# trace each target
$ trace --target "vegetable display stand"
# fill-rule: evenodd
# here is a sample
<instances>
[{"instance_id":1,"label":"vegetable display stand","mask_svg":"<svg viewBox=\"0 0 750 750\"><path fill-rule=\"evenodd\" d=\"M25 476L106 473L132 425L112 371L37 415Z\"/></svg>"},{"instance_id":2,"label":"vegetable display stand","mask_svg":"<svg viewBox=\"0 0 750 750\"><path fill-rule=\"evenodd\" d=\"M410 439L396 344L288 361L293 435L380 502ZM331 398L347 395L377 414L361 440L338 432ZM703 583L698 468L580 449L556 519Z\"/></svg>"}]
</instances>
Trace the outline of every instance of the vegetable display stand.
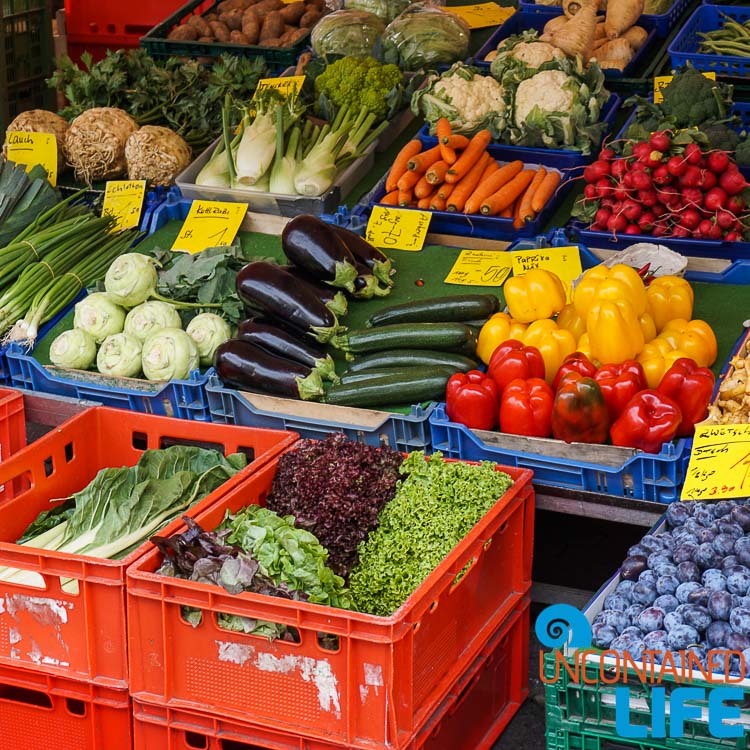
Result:
<instances>
[{"instance_id":1,"label":"vegetable display stand","mask_svg":"<svg viewBox=\"0 0 750 750\"><path fill-rule=\"evenodd\" d=\"M742 78L750 75L750 58L737 55L704 54L699 52L701 40L699 34L719 29L723 23L722 15L726 15L742 24L750 20L750 7L722 5L702 5L698 7L669 47L669 51L673 69L690 63L699 70L715 72L719 76Z\"/></svg>"},{"instance_id":2,"label":"vegetable display stand","mask_svg":"<svg viewBox=\"0 0 750 750\"><path fill-rule=\"evenodd\" d=\"M211 420L216 423L277 429L294 430L303 438L320 439L334 433L343 432L350 439L374 446L386 445L404 452L422 449L430 450L431 442L430 430L428 420L435 406L432 402L426 406L413 405L409 414L394 413L365 409L358 409L278 398L259 394L243 393L231 388L224 387L215 373L210 372L206 392Z\"/></svg>"},{"instance_id":3,"label":"vegetable display stand","mask_svg":"<svg viewBox=\"0 0 750 750\"><path fill-rule=\"evenodd\" d=\"M219 425L203 425L199 436L191 423L97 407L77 415L0 464L0 484L14 483L14 497L3 504L0 516L0 564L41 576L43 587L0 581L0 596L4 605L0 613L0 664L28 668L120 689L127 688L125 573L128 566L148 549L145 544L121 559L110 560L34 548L15 544L28 525L56 498L64 498L86 486L103 467L134 466L144 450L182 444L213 448L227 453L245 452L252 461L246 468L187 512L189 516L208 506L297 440L293 433L238 429Z\"/></svg>"},{"instance_id":4,"label":"vegetable display stand","mask_svg":"<svg viewBox=\"0 0 750 750\"><path fill-rule=\"evenodd\" d=\"M5 750L132 750L131 702L127 691L119 690L4 666L0 666L0 735Z\"/></svg>"},{"instance_id":5,"label":"vegetable display stand","mask_svg":"<svg viewBox=\"0 0 750 750\"><path fill-rule=\"evenodd\" d=\"M522 601L530 587L533 536L534 498L530 472L502 467L515 482L393 615L381 617L249 593L230 595L220 587L156 575L162 555L155 549L128 569L128 597L131 694L136 701L242 721L251 718L255 725L349 748L400 748L408 746L508 616ZM250 504L265 504L278 464L274 460L195 519L205 530L215 529L226 514ZM299 635L299 644L229 631L218 626L219 612L293 626ZM201 623L194 628L182 618L183 605L203 610Z\"/></svg>"},{"instance_id":6,"label":"vegetable display stand","mask_svg":"<svg viewBox=\"0 0 750 750\"><path fill-rule=\"evenodd\" d=\"M45 82L54 70L54 62L51 13L49 0L4 0L0 6L0 88L3 92L0 102L0 130L4 131L16 115L27 110L38 108L52 108L53 94Z\"/></svg>"},{"instance_id":7,"label":"vegetable display stand","mask_svg":"<svg viewBox=\"0 0 750 750\"><path fill-rule=\"evenodd\" d=\"M512 161L516 159L530 163L538 163L548 167L563 170L583 166L589 163L595 159L595 152L586 156L579 151L567 149L540 148L499 143L491 143L487 149L488 153L498 161ZM605 134L613 127L623 99L613 93L602 108L601 119L607 125ZM426 147L432 147L438 144L436 136L430 134L427 122L419 132L419 137Z\"/></svg>"},{"instance_id":8,"label":"vegetable display stand","mask_svg":"<svg viewBox=\"0 0 750 750\"><path fill-rule=\"evenodd\" d=\"M191 41L168 39L169 32L176 26L187 21L191 15L202 15L214 12L218 3L213 0L190 0L162 22L156 25L140 39L141 46L155 59L163 60L173 57L204 58L215 58L225 53L248 57L263 57L270 69L295 65L298 57L309 45L309 34L305 35L290 47L274 47L255 45L244 45L228 43Z\"/></svg>"},{"instance_id":9,"label":"vegetable display stand","mask_svg":"<svg viewBox=\"0 0 750 750\"><path fill-rule=\"evenodd\" d=\"M529 604L526 600L512 612L464 675L460 678L432 717L414 740L399 746L399 750L489 750L528 695L528 650ZM315 750L337 750L343 746L331 742L311 740L300 736L211 716L134 701L133 707L134 729L134 750L190 750L197 746L209 750L222 750L225 741L230 740L235 750L258 750L262 748L281 748Z\"/></svg>"},{"instance_id":10,"label":"vegetable display stand","mask_svg":"<svg viewBox=\"0 0 750 750\"><path fill-rule=\"evenodd\" d=\"M0 463L25 446L26 440L25 419L23 394L15 390L0 388ZM9 491L4 486L0 486L0 501L10 496Z\"/></svg>"}]
</instances>

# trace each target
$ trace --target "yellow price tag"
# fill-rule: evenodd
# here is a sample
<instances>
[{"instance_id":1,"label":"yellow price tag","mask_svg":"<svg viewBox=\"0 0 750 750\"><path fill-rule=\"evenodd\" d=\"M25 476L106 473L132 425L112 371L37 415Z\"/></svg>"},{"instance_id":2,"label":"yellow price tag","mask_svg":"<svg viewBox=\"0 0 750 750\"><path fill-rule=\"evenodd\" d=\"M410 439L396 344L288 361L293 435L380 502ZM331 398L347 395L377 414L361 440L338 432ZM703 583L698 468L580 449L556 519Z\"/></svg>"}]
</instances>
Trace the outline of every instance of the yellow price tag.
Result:
<instances>
[{"instance_id":1,"label":"yellow price tag","mask_svg":"<svg viewBox=\"0 0 750 750\"><path fill-rule=\"evenodd\" d=\"M106 182L102 213L111 215L116 219L116 223L112 231L118 231L139 226L146 186L146 180L134 181L110 181Z\"/></svg>"},{"instance_id":2,"label":"yellow price tag","mask_svg":"<svg viewBox=\"0 0 750 750\"><path fill-rule=\"evenodd\" d=\"M494 287L502 285L511 273L512 260L508 253L503 251L462 250L452 268L443 282L447 284Z\"/></svg>"},{"instance_id":3,"label":"yellow price tag","mask_svg":"<svg viewBox=\"0 0 750 750\"><path fill-rule=\"evenodd\" d=\"M301 76L295 76L261 79L258 83L254 97L257 97L258 93L264 89L273 88L279 91L283 96L288 97L292 95L296 97L305 81L305 75Z\"/></svg>"},{"instance_id":4,"label":"yellow price tag","mask_svg":"<svg viewBox=\"0 0 750 750\"><path fill-rule=\"evenodd\" d=\"M670 76L659 76L654 78L654 103L659 104L663 102L663 97L662 90L667 87L670 82L672 81L674 76L668 75ZM715 81L716 79L716 72L711 71L701 73L708 79Z\"/></svg>"},{"instance_id":5,"label":"yellow price tag","mask_svg":"<svg viewBox=\"0 0 750 750\"><path fill-rule=\"evenodd\" d=\"M546 248L512 252L513 275L520 275L533 268L540 268L554 273L561 279L566 292L566 298L568 302L572 302L572 283L582 272L579 250L577 246Z\"/></svg>"},{"instance_id":6,"label":"yellow price tag","mask_svg":"<svg viewBox=\"0 0 750 750\"><path fill-rule=\"evenodd\" d=\"M681 500L719 500L729 498L750 496L750 424L732 424L730 425L700 425L696 426L689 464L681 495Z\"/></svg>"},{"instance_id":7,"label":"yellow price tag","mask_svg":"<svg viewBox=\"0 0 750 750\"><path fill-rule=\"evenodd\" d=\"M495 26L499 26L515 13L515 8L511 7L503 7L494 2L487 2L477 4L445 7L445 9L457 15L465 20L471 29L476 29Z\"/></svg>"},{"instance_id":8,"label":"yellow price tag","mask_svg":"<svg viewBox=\"0 0 750 750\"><path fill-rule=\"evenodd\" d=\"M246 214L248 208L248 204L195 200L171 249L175 251L186 251L192 254L198 253L210 247L228 246L232 243Z\"/></svg>"},{"instance_id":9,"label":"yellow price tag","mask_svg":"<svg viewBox=\"0 0 750 750\"><path fill-rule=\"evenodd\" d=\"M50 183L55 187L57 179L57 167L58 163L57 140L53 134L47 133L13 131L8 133L6 137L7 151L7 159L21 165L25 165L27 173L36 165L41 165L46 171Z\"/></svg>"},{"instance_id":10,"label":"yellow price tag","mask_svg":"<svg viewBox=\"0 0 750 750\"><path fill-rule=\"evenodd\" d=\"M376 247L416 252L422 250L432 216L431 212L394 208L382 206L374 206L369 219L366 232L366 240Z\"/></svg>"}]
</instances>

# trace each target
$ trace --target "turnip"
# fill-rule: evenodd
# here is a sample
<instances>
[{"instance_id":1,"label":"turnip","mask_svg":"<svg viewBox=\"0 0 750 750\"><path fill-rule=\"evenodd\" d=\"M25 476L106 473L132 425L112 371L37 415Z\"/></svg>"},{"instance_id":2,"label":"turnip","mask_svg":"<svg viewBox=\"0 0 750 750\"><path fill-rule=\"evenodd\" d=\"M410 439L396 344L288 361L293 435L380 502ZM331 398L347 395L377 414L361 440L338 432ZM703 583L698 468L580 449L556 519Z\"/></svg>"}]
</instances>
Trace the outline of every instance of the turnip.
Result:
<instances>
[{"instance_id":1,"label":"turnip","mask_svg":"<svg viewBox=\"0 0 750 750\"><path fill-rule=\"evenodd\" d=\"M737 195L750 186L746 181L735 165L731 167L720 176L719 181L720 186L731 196Z\"/></svg>"},{"instance_id":2,"label":"turnip","mask_svg":"<svg viewBox=\"0 0 750 750\"><path fill-rule=\"evenodd\" d=\"M728 154L722 151L713 151L706 158L708 168L716 175L720 175L726 171L730 164L730 160Z\"/></svg>"},{"instance_id":3,"label":"turnip","mask_svg":"<svg viewBox=\"0 0 750 750\"><path fill-rule=\"evenodd\" d=\"M649 140L649 144L654 150L663 152L668 150L671 145L671 140L668 133L664 131L656 131L651 134Z\"/></svg>"},{"instance_id":4,"label":"turnip","mask_svg":"<svg viewBox=\"0 0 750 750\"><path fill-rule=\"evenodd\" d=\"M728 198L726 191L719 187L714 187L705 194L703 202L705 207L710 211L714 212L721 208L724 208Z\"/></svg>"},{"instance_id":5,"label":"turnip","mask_svg":"<svg viewBox=\"0 0 750 750\"><path fill-rule=\"evenodd\" d=\"M685 148L684 154L686 162L690 165L698 165L702 161L703 157L702 151L698 145L694 143L688 143Z\"/></svg>"},{"instance_id":6,"label":"turnip","mask_svg":"<svg viewBox=\"0 0 750 750\"><path fill-rule=\"evenodd\" d=\"M682 157L678 156L672 156L667 162L667 167L670 173L675 177L679 177L685 173L688 165Z\"/></svg>"}]
</instances>

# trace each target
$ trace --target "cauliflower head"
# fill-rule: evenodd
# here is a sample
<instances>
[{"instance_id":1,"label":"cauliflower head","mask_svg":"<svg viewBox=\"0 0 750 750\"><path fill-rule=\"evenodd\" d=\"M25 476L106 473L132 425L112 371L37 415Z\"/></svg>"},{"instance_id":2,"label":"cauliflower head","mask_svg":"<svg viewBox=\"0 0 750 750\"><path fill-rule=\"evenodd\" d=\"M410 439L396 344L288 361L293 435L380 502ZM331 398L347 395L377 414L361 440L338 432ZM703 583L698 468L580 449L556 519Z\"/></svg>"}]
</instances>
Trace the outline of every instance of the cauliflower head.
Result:
<instances>
[{"instance_id":1,"label":"cauliflower head","mask_svg":"<svg viewBox=\"0 0 750 750\"><path fill-rule=\"evenodd\" d=\"M448 99L450 103L457 111L461 119L467 122L474 122L482 120L486 115L496 112L500 114L504 113L506 105L502 86L493 77L474 74L472 78L468 80L460 76L443 77L434 85L434 90L437 95Z\"/></svg>"},{"instance_id":2,"label":"cauliflower head","mask_svg":"<svg viewBox=\"0 0 750 750\"><path fill-rule=\"evenodd\" d=\"M557 59L561 59L566 56L561 50L554 46L545 42L521 42L510 52L511 56L533 68L538 68L545 63Z\"/></svg>"},{"instance_id":3,"label":"cauliflower head","mask_svg":"<svg viewBox=\"0 0 750 750\"><path fill-rule=\"evenodd\" d=\"M533 109L537 107L544 112L570 112L575 99L575 94L569 85L570 78L566 73L560 70L547 70L538 73L520 83L517 87L515 101L515 122L518 127L522 126Z\"/></svg>"}]
</instances>

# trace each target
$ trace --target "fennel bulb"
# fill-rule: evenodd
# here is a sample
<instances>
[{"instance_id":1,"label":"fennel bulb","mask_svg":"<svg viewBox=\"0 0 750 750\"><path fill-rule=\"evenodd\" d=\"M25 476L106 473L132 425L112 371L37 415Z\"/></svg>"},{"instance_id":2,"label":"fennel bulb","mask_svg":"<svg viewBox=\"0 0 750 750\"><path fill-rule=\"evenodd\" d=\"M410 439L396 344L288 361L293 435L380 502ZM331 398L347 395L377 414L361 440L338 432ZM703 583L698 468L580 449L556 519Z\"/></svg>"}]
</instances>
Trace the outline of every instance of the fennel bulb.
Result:
<instances>
[{"instance_id":1,"label":"fennel bulb","mask_svg":"<svg viewBox=\"0 0 750 750\"><path fill-rule=\"evenodd\" d=\"M334 181L337 171L336 160L340 149L346 141L347 136L334 131L329 133L315 145L298 165L294 175L294 188L298 194L311 197L320 196L330 189Z\"/></svg>"},{"instance_id":2,"label":"fennel bulb","mask_svg":"<svg viewBox=\"0 0 750 750\"><path fill-rule=\"evenodd\" d=\"M73 328L75 329L65 331L55 338L51 345L49 354L51 363L60 367L86 370L93 364L97 357L96 342L93 336L83 329Z\"/></svg>"},{"instance_id":3,"label":"fennel bulb","mask_svg":"<svg viewBox=\"0 0 750 750\"><path fill-rule=\"evenodd\" d=\"M86 297L75 305L74 312L74 327L90 334L98 344L111 335L122 332L125 319L125 310L121 307L106 293L94 293Z\"/></svg>"},{"instance_id":4,"label":"fennel bulb","mask_svg":"<svg viewBox=\"0 0 750 750\"><path fill-rule=\"evenodd\" d=\"M102 344L97 355L97 368L101 374L117 377L135 377L141 372L141 341L126 333L118 333L106 338Z\"/></svg>"},{"instance_id":5,"label":"fennel bulb","mask_svg":"<svg viewBox=\"0 0 750 750\"><path fill-rule=\"evenodd\" d=\"M272 164L276 150L276 127L273 114L259 113L250 125L245 128L237 148L235 157L236 169L236 181L241 186L253 186L262 178Z\"/></svg>"},{"instance_id":6,"label":"fennel bulb","mask_svg":"<svg viewBox=\"0 0 750 750\"><path fill-rule=\"evenodd\" d=\"M290 195L295 195L294 176L296 165L296 152L301 132L298 127L294 127L285 152L284 144L283 111L278 110L276 119L277 131L276 149L274 163L270 172L269 189L271 193Z\"/></svg>"},{"instance_id":7,"label":"fennel bulb","mask_svg":"<svg viewBox=\"0 0 750 750\"><path fill-rule=\"evenodd\" d=\"M231 329L228 323L221 317L213 313L202 313L193 318L186 327L186 333L191 337L197 348L201 366L210 366L213 361L214 354L218 346L231 338Z\"/></svg>"},{"instance_id":8,"label":"fennel bulb","mask_svg":"<svg viewBox=\"0 0 750 750\"><path fill-rule=\"evenodd\" d=\"M154 333L147 337L143 345L142 356L142 366L144 375L150 380L161 380L184 379L188 377L190 371L198 367L199 359L198 349L192 338L184 331L178 328L168 328Z\"/></svg>"},{"instance_id":9,"label":"fennel bulb","mask_svg":"<svg viewBox=\"0 0 750 750\"><path fill-rule=\"evenodd\" d=\"M200 171L196 177L195 182L197 185L221 188L230 188L230 171L228 163L226 151L220 142L209 160Z\"/></svg>"},{"instance_id":10,"label":"fennel bulb","mask_svg":"<svg viewBox=\"0 0 750 750\"><path fill-rule=\"evenodd\" d=\"M153 332L166 328L181 327L182 323L177 310L170 304L160 301L147 301L129 311L125 319L124 332L133 336L142 342Z\"/></svg>"}]
</instances>

